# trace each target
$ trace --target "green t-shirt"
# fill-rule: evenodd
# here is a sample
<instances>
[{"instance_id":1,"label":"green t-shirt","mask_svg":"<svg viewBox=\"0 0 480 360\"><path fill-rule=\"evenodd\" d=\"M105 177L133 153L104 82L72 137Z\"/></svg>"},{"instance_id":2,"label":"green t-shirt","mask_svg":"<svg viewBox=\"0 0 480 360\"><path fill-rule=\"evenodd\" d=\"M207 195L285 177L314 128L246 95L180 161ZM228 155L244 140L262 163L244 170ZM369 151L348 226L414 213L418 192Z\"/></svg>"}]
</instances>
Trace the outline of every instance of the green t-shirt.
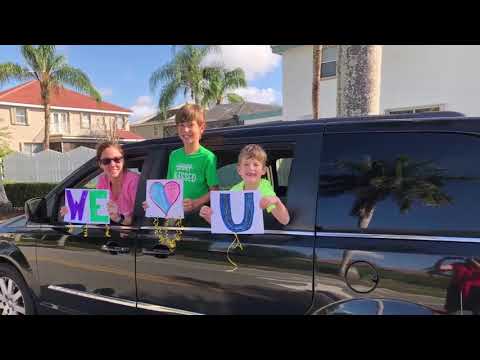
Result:
<instances>
[{"instance_id":1,"label":"green t-shirt","mask_svg":"<svg viewBox=\"0 0 480 360\"><path fill-rule=\"evenodd\" d=\"M219 184L216 168L217 162L216 156L210 151L202 146L199 149L196 153L190 154L186 154L183 147L170 152L168 168L167 179L183 179L183 195L184 199L197 199L204 195L208 192L210 187L215 186Z\"/></svg>"},{"instance_id":2,"label":"green t-shirt","mask_svg":"<svg viewBox=\"0 0 480 360\"><path fill-rule=\"evenodd\" d=\"M262 197L269 196L276 196L276 193L275 193L273 188L269 181L265 179L261 179L260 183L257 189L260 193ZM244 191L244 181L241 181L241 182L233 186L230 190L231 191ZM269 205L271 206L267 207L267 212L269 213L277 206L273 205Z\"/></svg>"}]
</instances>

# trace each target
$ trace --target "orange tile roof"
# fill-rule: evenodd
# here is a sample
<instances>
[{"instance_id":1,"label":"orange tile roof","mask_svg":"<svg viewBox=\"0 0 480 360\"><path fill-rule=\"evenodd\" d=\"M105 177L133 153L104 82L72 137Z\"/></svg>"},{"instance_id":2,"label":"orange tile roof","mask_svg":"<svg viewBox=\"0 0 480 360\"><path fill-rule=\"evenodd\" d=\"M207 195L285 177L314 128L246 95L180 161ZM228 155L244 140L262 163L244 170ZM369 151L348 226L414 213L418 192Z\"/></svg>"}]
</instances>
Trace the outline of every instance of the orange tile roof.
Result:
<instances>
[{"instance_id":1,"label":"orange tile roof","mask_svg":"<svg viewBox=\"0 0 480 360\"><path fill-rule=\"evenodd\" d=\"M126 130L118 129L117 132L118 137L121 139L127 139L136 140L136 139L140 140L144 140L145 138L139 135L132 132Z\"/></svg>"},{"instance_id":2,"label":"orange tile roof","mask_svg":"<svg viewBox=\"0 0 480 360\"><path fill-rule=\"evenodd\" d=\"M123 108L119 106L109 103L103 101L98 103L92 97L64 88L59 88L58 91L52 91L50 105L53 107L59 107L81 109L102 112L120 112L133 113L130 109ZM39 81L35 80L31 81L1 92L0 93L0 103L3 102L15 103L42 106Z\"/></svg>"}]
</instances>

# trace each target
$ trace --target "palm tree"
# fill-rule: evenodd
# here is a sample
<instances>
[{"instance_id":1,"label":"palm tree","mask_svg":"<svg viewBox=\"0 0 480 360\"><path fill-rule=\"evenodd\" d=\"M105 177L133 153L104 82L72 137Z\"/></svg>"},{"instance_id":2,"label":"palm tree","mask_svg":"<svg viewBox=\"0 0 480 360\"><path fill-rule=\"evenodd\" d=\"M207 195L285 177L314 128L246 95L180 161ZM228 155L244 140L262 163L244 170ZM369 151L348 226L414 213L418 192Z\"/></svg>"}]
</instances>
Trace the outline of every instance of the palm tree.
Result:
<instances>
[{"instance_id":1,"label":"palm tree","mask_svg":"<svg viewBox=\"0 0 480 360\"><path fill-rule=\"evenodd\" d=\"M29 80L36 80L40 82L41 96L44 109L45 121L44 149L49 149L50 121L50 103L52 91L57 91L64 85L68 85L80 92L94 97L97 101L101 101L101 96L94 87L86 74L79 69L69 66L65 57L56 53L56 47L53 45L42 45L38 46L26 45L20 46L22 55L27 64L26 67L11 62L0 64L0 85L5 82L12 80L24 81Z\"/></svg>"},{"instance_id":2,"label":"palm tree","mask_svg":"<svg viewBox=\"0 0 480 360\"><path fill-rule=\"evenodd\" d=\"M381 160L371 160L370 156L359 162L341 161L337 162L338 169L343 170L341 175L323 176L321 180L320 191L323 196L337 196L342 194L351 193L355 195L355 201L349 214L358 218L358 228L364 229L368 228L373 216L377 204L389 198L394 200L402 214L408 212L417 201L426 206L440 206L452 203L452 198L441 190L449 180L474 180L473 178L448 176L443 169L435 167L431 161L425 162L414 162L405 156L399 156L392 162ZM352 255L351 251L344 251L340 273L344 276L346 266Z\"/></svg>"},{"instance_id":3,"label":"palm tree","mask_svg":"<svg viewBox=\"0 0 480 360\"><path fill-rule=\"evenodd\" d=\"M248 86L247 85L244 71L240 68L237 68L230 71L224 68L218 67L209 67L204 69L203 73L205 81L203 91L202 106L207 106L213 104L218 105L222 103L225 97L228 99L229 103L239 103L244 102L243 98L239 95L231 92L228 92L239 88Z\"/></svg>"},{"instance_id":4,"label":"palm tree","mask_svg":"<svg viewBox=\"0 0 480 360\"><path fill-rule=\"evenodd\" d=\"M196 104L201 105L205 80L203 73L204 68L203 61L211 51L215 51L219 48L216 46L202 46L184 45L179 51L175 53L171 61L154 71L150 78L150 88L153 93L161 84L161 89L159 101L159 108L161 112L165 112L172 105L174 100L178 93L183 92L184 97L189 97Z\"/></svg>"},{"instance_id":5,"label":"palm tree","mask_svg":"<svg viewBox=\"0 0 480 360\"><path fill-rule=\"evenodd\" d=\"M319 120L320 108L320 91L321 71L321 67L322 51L323 45L313 45L313 68L312 91L312 111L314 120Z\"/></svg>"},{"instance_id":6,"label":"palm tree","mask_svg":"<svg viewBox=\"0 0 480 360\"><path fill-rule=\"evenodd\" d=\"M341 117L348 116L357 116L378 114L380 109L379 105L380 93L382 50L382 46L376 45L340 45L337 49L337 116Z\"/></svg>"},{"instance_id":7,"label":"palm tree","mask_svg":"<svg viewBox=\"0 0 480 360\"><path fill-rule=\"evenodd\" d=\"M336 69L337 83L337 95L336 97L337 117L343 117L379 114L380 108L379 104L380 92L381 71L382 47L377 45L339 45L337 48L337 65ZM353 254L348 250L344 252L340 273L344 275L346 265ZM373 215L374 207L370 211L368 206L361 210L365 212L364 222L368 227L369 219Z\"/></svg>"}]
</instances>

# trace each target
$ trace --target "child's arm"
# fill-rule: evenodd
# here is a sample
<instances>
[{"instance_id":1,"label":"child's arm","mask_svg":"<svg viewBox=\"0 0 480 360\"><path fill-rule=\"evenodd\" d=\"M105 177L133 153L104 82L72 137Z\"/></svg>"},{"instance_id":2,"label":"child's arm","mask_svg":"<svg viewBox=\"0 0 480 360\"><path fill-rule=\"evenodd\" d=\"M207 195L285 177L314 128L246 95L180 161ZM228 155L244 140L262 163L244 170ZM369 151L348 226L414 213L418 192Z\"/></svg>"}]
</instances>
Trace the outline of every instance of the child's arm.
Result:
<instances>
[{"instance_id":1,"label":"child's arm","mask_svg":"<svg viewBox=\"0 0 480 360\"><path fill-rule=\"evenodd\" d=\"M202 207L202 206L210 201L210 192L209 192L199 198L195 199L184 199L184 210L188 212L189 212ZM210 187L209 191L213 191L218 190L218 186L214 186Z\"/></svg>"},{"instance_id":2,"label":"child's arm","mask_svg":"<svg viewBox=\"0 0 480 360\"><path fill-rule=\"evenodd\" d=\"M260 202L260 208L265 209L272 205L275 205L275 208L271 211L273 215L281 224L286 225L290 222L290 218L288 210L285 206L277 196L268 196L262 198Z\"/></svg>"}]
</instances>

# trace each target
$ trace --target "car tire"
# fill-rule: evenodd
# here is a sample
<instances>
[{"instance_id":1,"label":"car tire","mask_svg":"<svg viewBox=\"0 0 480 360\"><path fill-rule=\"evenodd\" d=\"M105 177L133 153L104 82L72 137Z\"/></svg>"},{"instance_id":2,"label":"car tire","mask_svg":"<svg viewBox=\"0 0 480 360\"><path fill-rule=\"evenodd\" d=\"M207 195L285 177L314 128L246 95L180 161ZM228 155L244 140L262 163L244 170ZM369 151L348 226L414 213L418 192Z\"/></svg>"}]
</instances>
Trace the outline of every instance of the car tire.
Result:
<instances>
[{"instance_id":1,"label":"car tire","mask_svg":"<svg viewBox=\"0 0 480 360\"><path fill-rule=\"evenodd\" d=\"M31 292L20 273L12 266L7 264L0 264L0 315L33 315L35 311L34 303L32 297Z\"/></svg>"}]
</instances>

